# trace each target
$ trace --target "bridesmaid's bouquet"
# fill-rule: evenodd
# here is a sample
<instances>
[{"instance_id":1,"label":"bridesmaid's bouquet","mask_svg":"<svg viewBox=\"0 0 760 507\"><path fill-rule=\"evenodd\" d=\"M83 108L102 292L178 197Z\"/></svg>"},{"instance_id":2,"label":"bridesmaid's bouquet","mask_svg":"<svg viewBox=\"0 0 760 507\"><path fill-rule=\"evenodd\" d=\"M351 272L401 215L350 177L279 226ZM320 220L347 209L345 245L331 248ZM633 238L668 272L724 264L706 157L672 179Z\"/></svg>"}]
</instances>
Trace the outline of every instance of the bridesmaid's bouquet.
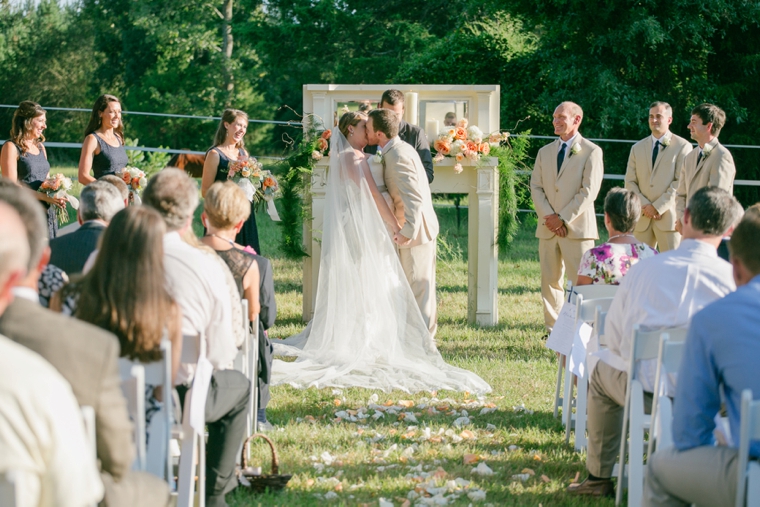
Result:
<instances>
[{"instance_id":1,"label":"bridesmaid's bouquet","mask_svg":"<svg viewBox=\"0 0 760 507\"><path fill-rule=\"evenodd\" d=\"M279 184L270 171L264 170L262 165L255 157L244 157L231 163L228 173L228 179L238 184L243 191L250 202L265 200L270 201L275 197L279 191Z\"/></svg>"},{"instance_id":2,"label":"bridesmaid's bouquet","mask_svg":"<svg viewBox=\"0 0 760 507\"><path fill-rule=\"evenodd\" d=\"M74 209L78 209L78 200L67 193L73 186L72 180L61 173L58 173L45 179L38 189L38 191L43 193L52 198L67 198ZM60 226L69 222L69 214L66 206L60 207L56 206L56 216Z\"/></svg>"},{"instance_id":3,"label":"bridesmaid's bouquet","mask_svg":"<svg viewBox=\"0 0 760 507\"><path fill-rule=\"evenodd\" d=\"M140 204L141 202L139 195L147 184L147 179L145 173L136 167L128 166L116 172L116 174L122 179L129 189L129 204Z\"/></svg>"}]
</instances>

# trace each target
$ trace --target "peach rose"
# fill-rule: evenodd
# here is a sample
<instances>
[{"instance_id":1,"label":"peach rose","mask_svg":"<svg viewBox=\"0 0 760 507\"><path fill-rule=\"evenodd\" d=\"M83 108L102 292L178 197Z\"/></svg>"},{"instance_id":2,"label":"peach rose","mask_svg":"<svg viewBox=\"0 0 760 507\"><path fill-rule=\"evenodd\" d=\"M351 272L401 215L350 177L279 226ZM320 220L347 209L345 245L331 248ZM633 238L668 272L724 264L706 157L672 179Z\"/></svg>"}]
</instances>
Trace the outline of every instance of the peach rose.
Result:
<instances>
[{"instance_id":1,"label":"peach rose","mask_svg":"<svg viewBox=\"0 0 760 507\"><path fill-rule=\"evenodd\" d=\"M434 163L438 163L444 160L445 156L440 152L438 152L433 159Z\"/></svg>"},{"instance_id":2,"label":"peach rose","mask_svg":"<svg viewBox=\"0 0 760 507\"><path fill-rule=\"evenodd\" d=\"M456 127L466 129L468 126L468 120L465 118L463 118L459 120Z\"/></svg>"},{"instance_id":3,"label":"peach rose","mask_svg":"<svg viewBox=\"0 0 760 507\"><path fill-rule=\"evenodd\" d=\"M467 141L466 144L466 149L469 151L473 151L477 152L478 150L478 144L472 141Z\"/></svg>"},{"instance_id":4,"label":"peach rose","mask_svg":"<svg viewBox=\"0 0 760 507\"><path fill-rule=\"evenodd\" d=\"M325 151L328 147L328 143L324 137L319 138L317 144L317 149L321 151ZM325 131L328 132L330 131Z\"/></svg>"},{"instance_id":5,"label":"peach rose","mask_svg":"<svg viewBox=\"0 0 760 507\"><path fill-rule=\"evenodd\" d=\"M489 137L489 142L492 143L499 143L502 139L502 137L500 133L491 133Z\"/></svg>"},{"instance_id":6,"label":"peach rose","mask_svg":"<svg viewBox=\"0 0 760 507\"><path fill-rule=\"evenodd\" d=\"M462 140L466 140L467 138L467 132L465 128L463 127L457 127L456 130L455 135L455 139Z\"/></svg>"},{"instance_id":7,"label":"peach rose","mask_svg":"<svg viewBox=\"0 0 760 507\"><path fill-rule=\"evenodd\" d=\"M477 150L467 151L467 156L470 160L474 161L479 160L480 156L480 155Z\"/></svg>"},{"instance_id":8,"label":"peach rose","mask_svg":"<svg viewBox=\"0 0 760 507\"><path fill-rule=\"evenodd\" d=\"M457 162L461 162L464 160L465 156L466 155L462 152L456 154L456 158Z\"/></svg>"},{"instance_id":9,"label":"peach rose","mask_svg":"<svg viewBox=\"0 0 760 507\"><path fill-rule=\"evenodd\" d=\"M122 180L127 184L130 184L131 180L131 176L128 171L123 171L121 175L122 176Z\"/></svg>"},{"instance_id":10,"label":"peach rose","mask_svg":"<svg viewBox=\"0 0 760 507\"><path fill-rule=\"evenodd\" d=\"M313 160L318 161L322 159L322 155L318 150L317 152L316 150L312 152L311 156Z\"/></svg>"},{"instance_id":11,"label":"peach rose","mask_svg":"<svg viewBox=\"0 0 760 507\"><path fill-rule=\"evenodd\" d=\"M435 150L440 153L444 155L448 155L451 150L451 145L448 139L444 138L440 138L435 140L434 145Z\"/></svg>"},{"instance_id":12,"label":"peach rose","mask_svg":"<svg viewBox=\"0 0 760 507\"><path fill-rule=\"evenodd\" d=\"M487 143L481 143L478 148L479 152L486 156L490 154L490 145Z\"/></svg>"},{"instance_id":13,"label":"peach rose","mask_svg":"<svg viewBox=\"0 0 760 507\"><path fill-rule=\"evenodd\" d=\"M454 172L458 174L460 174L463 170L463 168L461 164L457 163L454 167Z\"/></svg>"},{"instance_id":14,"label":"peach rose","mask_svg":"<svg viewBox=\"0 0 760 507\"><path fill-rule=\"evenodd\" d=\"M331 130L326 130L322 132L321 138L325 140L329 140L331 136Z\"/></svg>"}]
</instances>

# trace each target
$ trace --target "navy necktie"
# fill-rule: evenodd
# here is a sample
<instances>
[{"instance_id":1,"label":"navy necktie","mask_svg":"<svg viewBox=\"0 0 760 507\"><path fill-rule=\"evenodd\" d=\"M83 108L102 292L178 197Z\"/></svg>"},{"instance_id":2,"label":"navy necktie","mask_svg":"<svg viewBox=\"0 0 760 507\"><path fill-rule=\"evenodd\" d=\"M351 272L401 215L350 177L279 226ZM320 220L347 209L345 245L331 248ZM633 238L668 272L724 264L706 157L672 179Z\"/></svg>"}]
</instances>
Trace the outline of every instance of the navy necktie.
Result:
<instances>
[{"instance_id":1,"label":"navy necktie","mask_svg":"<svg viewBox=\"0 0 760 507\"><path fill-rule=\"evenodd\" d=\"M653 169L658 155L660 143L659 141L656 141L654 147L652 154L652 163Z\"/></svg>"},{"instance_id":2,"label":"navy necktie","mask_svg":"<svg viewBox=\"0 0 760 507\"><path fill-rule=\"evenodd\" d=\"M559 172L561 168L563 161L564 161L566 148L567 147L566 143L562 143L562 144L557 156L557 171Z\"/></svg>"},{"instance_id":3,"label":"navy necktie","mask_svg":"<svg viewBox=\"0 0 760 507\"><path fill-rule=\"evenodd\" d=\"M697 162L697 166L699 165L703 157L703 152L701 149L700 152L698 155Z\"/></svg>"}]
</instances>

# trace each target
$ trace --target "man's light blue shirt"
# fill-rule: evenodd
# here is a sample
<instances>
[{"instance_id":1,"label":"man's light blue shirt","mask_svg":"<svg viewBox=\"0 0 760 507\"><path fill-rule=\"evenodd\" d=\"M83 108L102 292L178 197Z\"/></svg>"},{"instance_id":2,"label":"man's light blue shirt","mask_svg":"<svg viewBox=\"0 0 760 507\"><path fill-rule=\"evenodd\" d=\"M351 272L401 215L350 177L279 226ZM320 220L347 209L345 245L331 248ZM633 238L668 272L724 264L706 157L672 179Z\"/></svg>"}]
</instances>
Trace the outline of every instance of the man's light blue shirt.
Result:
<instances>
[{"instance_id":1,"label":"man's light blue shirt","mask_svg":"<svg viewBox=\"0 0 760 507\"><path fill-rule=\"evenodd\" d=\"M740 427L741 394L744 389L752 389L754 399L760 399L760 276L756 276L753 280L725 297L707 306L693 317L689 330L682 362L679 370L674 407L673 433L675 447L682 451L701 446L713 445L714 418L721 406L720 386L723 385L732 438L738 447ZM754 441L750 449L750 455L760 458L760 441Z\"/></svg>"}]
</instances>

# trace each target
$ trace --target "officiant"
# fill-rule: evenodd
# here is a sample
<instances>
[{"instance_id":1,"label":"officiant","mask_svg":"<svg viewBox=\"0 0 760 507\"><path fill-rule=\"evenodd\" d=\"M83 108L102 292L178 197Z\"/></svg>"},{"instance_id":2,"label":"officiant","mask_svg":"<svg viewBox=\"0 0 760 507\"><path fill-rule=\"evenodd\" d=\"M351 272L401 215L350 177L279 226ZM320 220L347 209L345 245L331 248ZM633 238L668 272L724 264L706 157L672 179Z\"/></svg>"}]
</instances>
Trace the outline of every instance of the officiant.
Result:
<instances>
[{"instance_id":1,"label":"officiant","mask_svg":"<svg viewBox=\"0 0 760 507\"><path fill-rule=\"evenodd\" d=\"M430 144L424 131L417 126L410 124L403 120L404 106L405 101L404 94L399 90L395 89L385 90L381 97L379 108L394 111L399 118L400 122L398 135L401 140L413 146L419 155L427 175L428 183L432 183L434 176L434 170L432 156L430 150ZM376 145L367 145L364 149L364 153L375 154L378 148Z\"/></svg>"}]
</instances>

